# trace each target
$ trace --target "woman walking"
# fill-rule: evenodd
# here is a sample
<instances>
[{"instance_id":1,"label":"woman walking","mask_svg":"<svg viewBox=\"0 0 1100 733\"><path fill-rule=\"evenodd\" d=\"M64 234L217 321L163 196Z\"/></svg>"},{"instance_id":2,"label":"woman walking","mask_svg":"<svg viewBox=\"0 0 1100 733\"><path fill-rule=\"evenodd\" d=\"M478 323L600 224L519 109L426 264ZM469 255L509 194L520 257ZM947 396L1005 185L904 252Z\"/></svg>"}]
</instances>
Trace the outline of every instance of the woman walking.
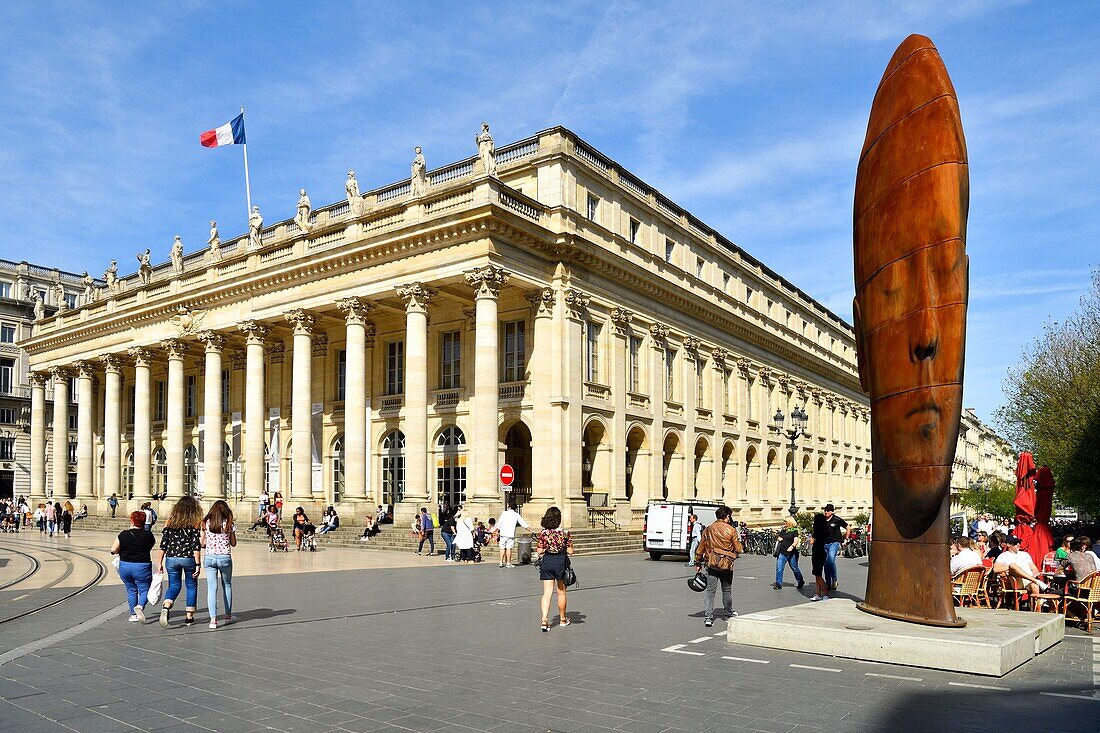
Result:
<instances>
[{"instance_id":1,"label":"woman walking","mask_svg":"<svg viewBox=\"0 0 1100 733\"><path fill-rule=\"evenodd\" d=\"M439 516L440 521L441 535L445 544L445 562L455 562L455 537L457 533L457 526L455 518L455 512L448 503L443 506Z\"/></svg>"},{"instance_id":2,"label":"woman walking","mask_svg":"<svg viewBox=\"0 0 1100 733\"><path fill-rule=\"evenodd\" d=\"M202 545L205 549L203 564L207 571L207 600L210 619L209 628L213 630L218 628L217 602L218 579L221 578L223 603L225 611L222 621L223 625L230 623L234 620L232 616L232 565L231 548L237 544L233 514L225 500L217 500L203 520Z\"/></svg>"},{"instance_id":3,"label":"woman walking","mask_svg":"<svg viewBox=\"0 0 1100 733\"><path fill-rule=\"evenodd\" d=\"M53 537L53 536L57 528L58 513L54 503L48 501L45 506L45 521L49 537Z\"/></svg>"},{"instance_id":4,"label":"woman walking","mask_svg":"<svg viewBox=\"0 0 1100 733\"><path fill-rule=\"evenodd\" d=\"M75 509L73 505L70 501L66 501L63 506L61 517L61 530L68 539L70 537L72 525L74 519Z\"/></svg>"},{"instance_id":5,"label":"woman walking","mask_svg":"<svg viewBox=\"0 0 1100 733\"><path fill-rule=\"evenodd\" d=\"M302 540L305 534L312 532L314 527L305 513L303 507L300 506L296 508L293 518L293 535L296 541L297 551L301 551Z\"/></svg>"},{"instance_id":6,"label":"woman walking","mask_svg":"<svg viewBox=\"0 0 1100 733\"><path fill-rule=\"evenodd\" d=\"M811 539L811 547L812 573L815 579L815 594L810 600L815 602L828 599L828 585L824 579L824 570L826 558L826 551L825 546L829 541L830 530L823 513L815 513L813 520Z\"/></svg>"},{"instance_id":7,"label":"woman walking","mask_svg":"<svg viewBox=\"0 0 1100 733\"><path fill-rule=\"evenodd\" d=\"M159 565L160 572L167 574L168 584L159 618L161 628L168 628L170 611L181 590L181 586L186 588L185 626L194 624L197 601L197 580L200 574L201 529L203 520L202 506L193 498L184 496L174 505L166 522L160 542L161 555Z\"/></svg>"},{"instance_id":8,"label":"woman walking","mask_svg":"<svg viewBox=\"0 0 1100 733\"><path fill-rule=\"evenodd\" d=\"M776 575L773 587L777 590L782 588L783 578L786 565L790 565L796 580L797 588L801 589L804 585L803 577L798 564L799 549L801 538L793 517L787 517L784 521L784 528L780 531L775 553L776 559Z\"/></svg>"},{"instance_id":9,"label":"woman walking","mask_svg":"<svg viewBox=\"0 0 1100 733\"><path fill-rule=\"evenodd\" d=\"M537 537L536 552L540 568L540 578L543 582L543 593L541 601L542 618L540 627L542 632L549 632L549 615L551 599L556 588L559 614L559 625L565 627L571 624L566 612L567 604L565 578L566 571L569 566L569 555L573 555L573 545L570 533L561 528L561 510L552 505L546 512L541 521L542 530Z\"/></svg>"},{"instance_id":10,"label":"woman walking","mask_svg":"<svg viewBox=\"0 0 1100 733\"><path fill-rule=\"evenodd\" d=\"M453 520L455 523L455 533L454 545L459 551L459 560L464 563L473 561L474 557L473 552L474 543L472 518L465 515L463 506L459 506L454 513Z\"/></svg>"},{"instance_id":11,"label":"woman walking","mask_svg":"<svg viewBox=\"0 0 1100 733\"><path fill-rule=\"evenodd\" d=\"M118 568L120 577L126 589L131 622L145 623L144 607L147 603L152 577L152 565L150 553L155 545L155 539L152 533L144 528L146 516L142 511L136 511L130 514L131 528L120 532L113 543L110 552L114 555L118 555L120 560Z\"/></svg>"}]
</instances>

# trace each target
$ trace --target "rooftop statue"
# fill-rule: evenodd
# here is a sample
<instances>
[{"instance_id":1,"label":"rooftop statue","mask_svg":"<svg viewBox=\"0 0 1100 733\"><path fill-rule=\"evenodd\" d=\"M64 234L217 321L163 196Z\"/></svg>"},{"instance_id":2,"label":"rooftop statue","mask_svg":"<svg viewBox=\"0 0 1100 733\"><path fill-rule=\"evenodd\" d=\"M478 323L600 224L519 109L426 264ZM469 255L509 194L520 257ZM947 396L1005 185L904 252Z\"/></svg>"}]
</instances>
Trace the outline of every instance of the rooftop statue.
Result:
<instances>
[{"instance_id":1,"label":"rooftop statue","mask_svg":"<svg viewBox=\"0 0 1100 733\"><path fill-rule=\"evenodd\" d=\"M173 243L170 250L170 258L174 273L178 275L184 273L184 257L183 259L184 249L180 235L175 235Z\"/></svg>"},{"instance_id":2,"label":"rooftop statue","mask_svg":"<svg viewBox=\"0 0 1100 733\"><path fill-rule=\"evenodd\" d=\"M216 220L211 220L210 225L210 234L208 239L208 243L210 250L210 258L212 262L217 262L221 260L221 243Z\"/></svg>"},{"instance_id":3,"label":"rooftop statue","mask_svg":"<svg viewBox=\"0 0 1100 733\"><path fill-rule=\"evenodd\" d=\"M253 206L252 211L249 217L249 250L259 249L262 244L262 235L263 219L258 206Z\"/></svg>"},{"instance_id":4,"label":"rooftop statue","mask_svg":"<svg viewBox=\"0 0 1100 733\"><path fill-rule=\"evenodd\" d=\"M428 181L426 171L426 162L420 146L414 147L415 156L411 166L411 195L414 197L420 197L426 192L428 185Z\"/></svg>"},{"instance_id":5,"label":"rooftop statue","mask_svg":"<svg viewBox=\"0 0 1100 733\"><path fill-rule=\"evenodd\" d=\"M94 302L97 298L98 291L95 284L94 278L91 277L87 271L83 271L81 279L81 282L84 288L83 293L83 302L86 304Z\"/></svg>"},{"instance_id":6,"label":"rooftop statue","mask_svg":"<svg viewBox=\"0 0 1100 733\"><path fill-rule=\"evenodd\" d=\"M483 121L480 134L476 136L475 140L478 147L478 157L482 164L484 173L488 176L495 176L496 172L495 151L494 142L489 130L489 124Z\"/></svg>"},{"instance_id":7,"label":"rooftop statue","mask_svg":"<svg viewBox=\"0 0 1100 733\"><path fill-rule=\"evenodd\" d=\"M968 207L968 162L957 96L935 45L927 37L911 35L898 47L880 82L871 111L856 179L854 213L855 331L860 381L870 396L874 538L865 600L858 608L888 618L938 626L964 626L955 614L950 587L949 549L950 478L960 424L968 282L965 236Z\"/></svg>"},{"instance_id":8,"label":"rooftop statue","mask_svg":"<svg viewBox=\"0 0 1100 733\"><path fill-rule=\"evenodd\" d=\"M68 304L65 298L65 290L63 284L59 281L53 286L55 293L55 301L57 306L57 310L59 313L68 310Z\"/></svg>"},{"instance_id":9,"label":"rooftop statue","mask_svg":"<svg viewBox=\"0 0 1100 733\"><path fill-rule=\"evenodd\" d=\"M45 304L41 295L37 290L32 290L31 295L33 302L34 321L41 321L45 316Z\"/></svg>"},{"instance_id":10,"label":"rooftop statue","mask_svg":"<svg viewBox=\"0 0 1100 733\"><path fill-rule=\"evenodd\" d=\"M358 216L362 210L362 198L356 178L354 170L349 170L347 179L345 184L345 188L351 216Z\"/></svg>"},{"instance_id":11,"label":"rooftop statue","mask_svg":"<svg viewBox=\"0 0 1100 733\"><path fill-rule=\"evenodd\" d=\"M143 252L135 256L139 263L139 268L138 272L142 285L148 285L151 281L152 268L151 265L151 252L148 248Z\"/></svg>"},{"instance_id":12,"label":"rooftop statue","mask_svg":"<svg viewBox=\"0 0 1100 733\"><path fill-rule=\"evenodd\" d=\"M119 287L119 283L117 275L118 269L117 261L112 259L110 266L104 271L104 280L108 289L112 292L116 292Z\"/></svg>"},{"instance_id":13,"label":"rooftop statue","mask_svg":"<svg viewBox=\"0 0 1100 733\"><path fill-rule=\"evenodd\" d=\"M311 208L311 202L304 188L300 190L300 197L297 204L297 212L294 220L300 230L304 232L309 232L312 227L310 222Z\"/></svg>"}]
</instances>

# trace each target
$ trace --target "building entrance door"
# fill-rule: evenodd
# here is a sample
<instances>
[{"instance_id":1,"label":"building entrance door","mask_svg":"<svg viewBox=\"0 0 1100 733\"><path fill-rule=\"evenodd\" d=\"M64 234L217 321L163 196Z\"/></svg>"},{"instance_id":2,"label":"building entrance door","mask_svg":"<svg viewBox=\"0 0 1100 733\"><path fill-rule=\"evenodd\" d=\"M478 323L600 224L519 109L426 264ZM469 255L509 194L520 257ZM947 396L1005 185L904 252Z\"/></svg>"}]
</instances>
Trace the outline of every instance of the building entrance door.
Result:
<instances>
[{"instance_id":1,"label":"building entrance door","mask_svg":"<svg viewBox=\"0 0 1100 733\"><path fill-rule=\"evenodd\" d=\"M530 499L532 483L531 472L531 435L526 425L521 422L516 422L507 432L505 438L505 462L513 468L515 477L511 487L511 497L516 503L518 508Z\"/></svg>"},{"instance_id":2,"label":"building entrance door","mask_svg":"<svg viewBox=\"0 0 1100 733\"><path fill-rule=\"evenodd\" d=\"M0 499L14 499L14 471L5 470L0 472Z\"/></svg>"}]
</instances>

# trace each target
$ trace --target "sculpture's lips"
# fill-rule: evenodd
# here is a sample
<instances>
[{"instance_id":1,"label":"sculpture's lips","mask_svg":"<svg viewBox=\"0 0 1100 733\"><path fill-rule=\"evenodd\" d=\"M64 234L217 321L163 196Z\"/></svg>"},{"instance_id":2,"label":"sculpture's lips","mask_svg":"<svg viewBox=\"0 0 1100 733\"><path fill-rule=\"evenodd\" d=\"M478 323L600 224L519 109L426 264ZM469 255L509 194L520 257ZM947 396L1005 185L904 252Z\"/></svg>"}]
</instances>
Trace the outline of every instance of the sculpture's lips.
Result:
<instances>
[{"instance_id":1,"label":"sculpture's lips","mask_svg":"<svg viewBox=\"0 0 1100 733\"><path fill-rule=\"evenodd\" d=\"M916 407L909 411L906 415L907 418L924 413L929 413L934 415L938 418L942 416L942 409L937 405L929 403L925 405Z\"/></svg>"}]
</instances>

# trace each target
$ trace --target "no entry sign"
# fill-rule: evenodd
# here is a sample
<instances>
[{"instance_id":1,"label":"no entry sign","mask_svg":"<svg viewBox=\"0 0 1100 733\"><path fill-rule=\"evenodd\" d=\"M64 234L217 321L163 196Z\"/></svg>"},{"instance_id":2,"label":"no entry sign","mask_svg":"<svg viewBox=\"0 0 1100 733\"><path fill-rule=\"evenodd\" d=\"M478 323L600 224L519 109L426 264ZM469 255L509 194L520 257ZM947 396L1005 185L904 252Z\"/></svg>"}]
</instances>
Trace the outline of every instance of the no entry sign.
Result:
<instances>
[{"instance_id":1,"label":"no entry sign","mask_svg":"<svg viewBox=\"0 0 1100 733\"><path fill-rule=\"evenodd\" d=\"M499 477L501 484L505 487L510 487L514 480L514 470L509 464L505 464L500 468Z\"/></svg>"}]
</instances>

